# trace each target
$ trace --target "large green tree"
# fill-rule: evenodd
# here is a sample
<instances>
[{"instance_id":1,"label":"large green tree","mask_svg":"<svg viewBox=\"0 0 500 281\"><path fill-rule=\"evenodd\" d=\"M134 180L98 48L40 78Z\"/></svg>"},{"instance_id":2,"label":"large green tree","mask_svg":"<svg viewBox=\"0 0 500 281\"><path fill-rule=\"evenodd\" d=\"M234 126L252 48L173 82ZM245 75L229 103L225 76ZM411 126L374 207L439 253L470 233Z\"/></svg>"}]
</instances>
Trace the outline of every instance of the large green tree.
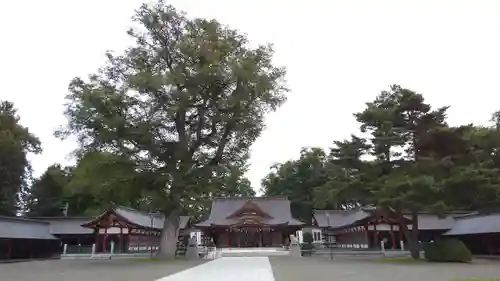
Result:
<instances>
[{"instance_id":1,"label":"large green tree","mask_svg":"<svg viewBox=\"0 0 500 281\"><path fill-rule=\"evenodd\" d=\"M375 158L379 171L377 178L373 183L365 186L372 188L370 194L375 195L370 199L375 204L391 208L397 212L411 211L413 223L411 236L404 225L403 229L407 235L409 246L413 257L418 258L418 233L417 216L418 212L432 207L436 203L435 177L424 172L422 168L428 167L428 161L423 159L425 152L420 145L425 142L429 133L446 126L445 120L447 107L443 107L436 110L426 103L422 95L408 89L403 88L397 85L392 85L389 91L384 91L372 102L368 103L363 111L354 115L361 126L361 131L370 135L369 140L372 145L372 154Z\"/></svg>"},{"instance_id":2,"label":"large green tree","mask_svg":"<svg viewBox=\"0 0 500 281\"><path fill-rule=\"evenodd\" d=\"M144 185L145 180L139 176L137 169L136 163L124 155L118 155L105 152L90 152L81 156L71 171L71 177L65 189L70 214L81 214L94 215L101 212L112 203L114 203L138 209L143 209L148 210L144 203L144 193L147 187Z\"/></svg>"},{"instance_id":3,"label":"large green tree","mask_svg":"<svg viewBox=\"0 0 500 281\"><path fill-rule=\"evenodd\" d=\"M314 189L318 186L324 185L327 179L325 170L326 154L324 150L320 148L303 148L300 154L300 158L296 160L291 160L284 163L273 166L271 171L262 181L262 191L267 196L287 196L291 202L292 215L306 223L311 223L312 214L312 210L314 206Z\"/></svg>"},{"instance_id":4,"label":"large green tree","mask_svg":"<svg viewBox=\"0 0 500 281\"><path fill-rule=\"evenodd\" d=\"M413 257L418 258L418 223L417 214L421 211L433 212L438 215L450 210L497 210L500 202L500 130L499 113L493 113L491 127L468 125L451 127L446 124L446 107L434 109L424 99L422 95L394 84L388 91L384 91L371 102L367 103L364 110L354 115L360 124L361 134L344 141L335 141L330 153L323 162L323 171L326 175L326 180L313 184L314 193L304 193L296 195L293 200L308 202L312 199L314 207L345 209L368 205L374 205L390 208L401 216L411 213L413 224L411 230L403 224L403 230ZM289 195L302 188L300 179L303 173L298 170L297 160L277 165L278 170L269 174L263 181L264 187L272 186L274 194Z\"/></svg>"},{"instance_id":5,"label":"large green tree","mask_svg":"<svg viewBox=\"0 0 500 281\"><path fill-rule=\"evenodd\" d=\"M0 215L15 215L20 209L20 200L31 174L31 166L27 157L29 153L41 153L41 142L25 127L20 124L20 118L13 104L7 101L0 101Z\"/></svg>"},{"instance_id":6,"label":"large green tree","mask_svg":"<svg viewBox=\"0 0 500 281\"><path fill-rule=\"evenodd\" d=\"M214 20L190 19L161 1L153 5L143 5L136 13L134 19L141 27L128 32L136 41L135 46L127 49L123 55L107 54L108 61L97 74L92 75L86 80L76 78L70 83L66 114L68 122L62 133L76 135L83 150L105 151L117 155L125 155L135 162L138 172L147 180L145 184L155 200L161 201L161 208L168 216L162 232L160 255L165 258L174 257L178 230L177 216L192 205L202 194L215 191L206 189L216 186L207 184L220 167L226 167L247 157L249 148L264 128L264 118L267 113L278 108L285 100L284 69L272 65L273 49L269 46L249 47L246 37Z\"/></svg>"},{"instance_id":7,"label":"large green tree","mask_svg":"<svg viewBox=\"0 0 500 281\"><path fill-rule=\"evenodd\" d=\"M65 211L65 194L64 196L65 189L69 181L69 169L64 169L59 165L53 165L48 167L46 171L38 178L34 179L25 197L26 203L26 216L35 217L51 217L64 215Z\"/></svg>"},{"instance_id":8,"label":"large green tree","mask_svg":"<svg viewBox=\"0 0 500 281\"><path fill-rule=\"evenodd\" d=\"M324 184L315 186L314 191L314 200L316 207L327 209L349 209L359 207L370 202L370 200L366 183L371 181L374 175L375 170L372 162L368 162L363 159L369 152L371 146L366 139L351 135L350 139L342 141L333 141L334 146L330 148L330 153L326 160L325 166L327 179Z\"/></svg>"}]
</instances>

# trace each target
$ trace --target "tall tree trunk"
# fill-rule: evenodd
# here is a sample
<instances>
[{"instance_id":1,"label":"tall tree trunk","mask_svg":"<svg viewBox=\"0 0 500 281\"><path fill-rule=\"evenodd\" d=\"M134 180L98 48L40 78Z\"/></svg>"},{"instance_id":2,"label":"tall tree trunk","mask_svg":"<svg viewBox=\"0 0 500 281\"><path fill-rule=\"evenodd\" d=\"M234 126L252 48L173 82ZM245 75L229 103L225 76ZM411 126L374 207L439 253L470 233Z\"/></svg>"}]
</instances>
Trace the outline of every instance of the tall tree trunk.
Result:
<instances>
[{"instance_id":1,"label":"tall tree trunk","mask_svg":"<svg viewBox=\"0 0 500 281\"><path fill-rule=\"evenodd\" d=\"M160 247L158 255L159 258L168 259L174 259L176 251L178 238L179 234L179 224L178 217L173 211L170 215L166 216L161 234L160 243Z\"/></svg>"},{"instance_id":2,"label":"tall tree trunk","mask_svg":"<svg viewBox=\"0 0 500 281\"><path fill-rule=\"evenodd\" d=\"M402 223L401 226L402 229L407 241L407 245L410 252L412 258L415 259L419 259L420 257L420 250L418 240L418 212L414 211L416 212L412 212L411 217L412 223L412 227L411 231L409 230L407 225ZM403 217L403 214L399 216Z\"/></svg>"}]
</instances>

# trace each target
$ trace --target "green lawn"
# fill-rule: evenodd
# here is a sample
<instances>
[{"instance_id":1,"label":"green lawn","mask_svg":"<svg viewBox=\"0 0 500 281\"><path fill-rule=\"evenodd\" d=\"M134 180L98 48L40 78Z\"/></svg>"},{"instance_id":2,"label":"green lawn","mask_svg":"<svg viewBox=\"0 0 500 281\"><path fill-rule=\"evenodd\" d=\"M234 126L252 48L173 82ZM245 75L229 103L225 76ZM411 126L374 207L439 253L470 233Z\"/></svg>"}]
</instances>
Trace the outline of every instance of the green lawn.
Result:
<instances>
[{"instance_id":1,"label":"green lawn","mask_svg":"<svg viewBox=\"0 0 500 281\"><path fill-rule=\"evenodd\" d=\"M500 281L500 278L488 279L479 279L474 278L470 279L456 279L451 281Z\"/></svg>"},{"instance_id":2,"label":"green lawn","mask_svg":"<svg viewBox=\"0 0 500 281\"><path fill-rule=\"evenodd\" d=\"M166 260L164 260L159 258L153 257L141 257L143 258L139 258L131 259L132 262L161 262Z\"/></svg>"},{"instance_id":3,"label":"green lawn","mask_svg":"<svg viewBox=\"0 0 500 281\"><path fill-rule=\"evenodd\" d=\"M418 259L416 260L410 257L381 257L383 258L378 258L374 261L380 262L393 263L424 263L427 262L423 259Z\"/></svg>"}]
</instances>

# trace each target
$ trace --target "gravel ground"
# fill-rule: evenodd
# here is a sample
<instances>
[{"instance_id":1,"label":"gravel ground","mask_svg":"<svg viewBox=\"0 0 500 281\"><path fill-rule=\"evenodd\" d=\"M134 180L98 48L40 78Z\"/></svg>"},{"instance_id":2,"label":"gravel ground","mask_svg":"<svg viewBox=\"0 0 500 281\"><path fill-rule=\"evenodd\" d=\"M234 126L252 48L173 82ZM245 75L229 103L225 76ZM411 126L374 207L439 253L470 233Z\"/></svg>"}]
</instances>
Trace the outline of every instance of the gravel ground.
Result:
<instances>
[{"instance_id":1,"label":"gravel ground","mask_svg":"<svg viewBox=\"0 0 500 281\"><path fill-rule=\"evenodd\" d=\"M470 264L432 263L420 263L412 264L379 262L359 259L338 258L332 262L327 258L314 258L272 257L270 259L276 281L377 281L450 281L455 278L464 278L468 277L481 278L485 278L500 277L500 261L477 260Z\"/></svg>"},{"instance_id":2,"label":"gravel ground","mask_svg":"<svg viewBox=\"0 0 500 281\"><path fill-rule=\"evenodd\" d=\"M0 281L150 281L184 270L202 263L203 261L176 260L167 262L155 261L110 260L50 260L46 261L40 261L0 264Z\"/></svg>"},{"instance_id":3,"label":"gravel ground","mask_svg":"<svg viewBox=\"0 0 500 281\"><path fill-rule=\"evenodd\" d=\"M470 264L454 264L418 263L414 264L378 262L359 258L337 258L333 261L323 257L308 257L304 258L284 257L271 257L270 260L276 281L400 281L450 281L455 278L465 278L469 277L484 278L500 277L500 261L484 260L477 260ZM112 260L51 260L5 264L0 264L0 281L151 281L189 268L203 263L203 261L178 260L169 262L152 261ZM244 280L239 278L230 281Z\"/></svg>"}]
</instances>

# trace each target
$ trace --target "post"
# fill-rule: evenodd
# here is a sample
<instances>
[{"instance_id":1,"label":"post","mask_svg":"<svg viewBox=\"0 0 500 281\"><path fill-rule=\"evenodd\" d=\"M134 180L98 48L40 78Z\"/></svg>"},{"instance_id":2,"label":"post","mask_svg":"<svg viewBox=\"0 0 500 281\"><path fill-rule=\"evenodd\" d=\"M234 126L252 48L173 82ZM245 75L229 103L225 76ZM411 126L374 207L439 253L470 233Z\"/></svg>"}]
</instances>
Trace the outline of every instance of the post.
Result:
<instances>
[{"instance_id":1,"label":"post","mask_svg":"<svg viewBox=\"0 0 500 281\"><path fill-rule=\"evenodd\" d=\"M95 238L96 252L98 251L99 243L99 238L100 230L99 228L95 228L96 234Z\"/></svg>"},{"instance_id":2,"label":"post","mask_svg":"<svg viewBox=\"0 0 500 281\"><path fill-rule=\"evenodd\" d=\"M8 249L7 258L10 259L12 258L12 251L13 245L12 247L13 240L11 239L9 240Z\"/></svg>"},{"instance_id":3,"label":"post","mask_svg":"<svg viewBox=\"0 0 500 281\"><path fill-rule=\"evenodd\" d=\"M124 249L123 232L123 228L121 225L120 227L119 244L119 249L121 253L124 253L125 252Z\"/></svg>"},{"instance_id":4,"label":"post","mask_svg":"<svg viewBox=\"0 0 500 281\"><path fill-rule=\"evenodd\" d=\"M153 239L152 234L153 234L152 230L154 226L154 218L152 214L150 214L150 228L151 228L149 232L149 236L150 252L150 258L154 257L153 256ZM178 239L178 237L175 238Z\"/></svg>"},{"instance_id":5,"label":"post","mask_svg":"<svg viewBox=\"0 0 500 281\"><path fill-rule=\"evenodd\" d=\"M328 212L324 212L326 213L328 226L327 230L327 234L329 243L328 242L329 246L330 260L333 260L333 248L331 244L330 233L328 231L330 228L331 227L330 216Z\"/></svg>"},{"instance_id":6,"label":"post","mask_svg":"<svg viewBox=\"0 0 500 281\"><path fill-rule=\"evenodd\" d=\"M365 226L364 224L365 231L366 241L367 248L370 248L370 244L369 231L369 225L367 222Z\"/></svg>"},{"instance_id":7,"label":"post","mask_svg":"<svg viewBox=\"0 0 500 281\"><path fill-rule=\"evenodd\" d=\"M404 250L403 233L402 226L400 223L399 228L399 238L400 242L401 250Z\"/></svg>"},{"instance_id":8,"label":"post","mask_svg":"<svg viewBox=\"0 0 500 281\"><path fill-rule=\"evenodd\" d=\"M96 244L94 244L96 243L92 244L92 255L95 255L96 251Z\"/></svg>"},{"instance_id":9,"label":"post","mask_svg":"<svg viewBox=\"0 0 500 281\"><path fill-rule=\"evenodd\" d=\"M380 240L381 250L384 256L385 256L385 239L382 239L381 242Z\"/></svg>"},{"instance_id":10,"label":"post","mask_svg":"<svg viewBox=\"0 0 500 281\"><path fill-rule=\"evenodd\" d=\"M105 253L107 249L107 244L106 240L107 236L107 228L104 229L104 234L102 240L103 240L102 243L102 252Z\"/></svg>"},{"instance_id":11,"label":"post","mask_svg":"<svg viewBox=\"0 0 500 281\"><path fill-rule=\"evenodd\" d=\"M390 228L391 242L391 248L394 250L396 246L395 243L395 236L393 226L394 225L390 224Z\"/></svg>"},{"instance_id":12,"label":"post","mask_svg":"<svg viewBox=\"0 0 500 281\"><path fill-rule=\"evenodd\" d=\"M375 223L373 224L374 228L374 232L373 234L374 238L374 242L375 248L378 243L379 243L378 239L377 224Z\"/></svg>"},{"instance_id":13,"label":"post","mask_svg":"<svg viewBox=\"0 0 500 281\"><path fill-rule=\"evenodd\" d=\"M110 254L112 255L114 254L115 242L112 240L110 243Z\"/></svg>"},{"instance_id":14,"label":"post","mask_svg":"<svg viewBox=\"0 0 500 281\"><path fill-rule=\"evenodd\" d=\"M403 240L400 240L400 243L401 251L404 251L404 244Z\"/></svg>"},{"instance_id":15,"label":"post","mask_svg":"<svg viewBox=\"0 0 500 281\"><path fill-rule=\"evenodd\" d=\"M64 244L63 247L63 255L67 255L67 248L68 244Z\"/></svg>"}]
</instances>

